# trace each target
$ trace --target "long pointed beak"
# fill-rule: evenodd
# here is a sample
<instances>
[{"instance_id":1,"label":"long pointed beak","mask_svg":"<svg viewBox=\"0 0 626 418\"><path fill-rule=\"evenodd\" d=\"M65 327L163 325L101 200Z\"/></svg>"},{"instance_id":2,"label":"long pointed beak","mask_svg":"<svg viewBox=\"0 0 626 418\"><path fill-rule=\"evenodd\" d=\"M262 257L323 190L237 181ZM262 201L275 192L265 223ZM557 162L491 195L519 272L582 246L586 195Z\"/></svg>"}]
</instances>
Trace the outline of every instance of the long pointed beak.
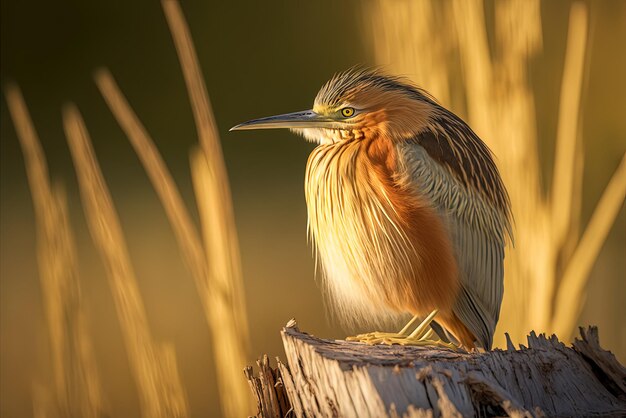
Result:
<instances>
[{"instance_id":1,"label":"long pointed beak","mask_svg":"<svg viewBox=\"0 0 626 418\"><path fill-rule=\"evenodd\" d=\"M232 127L229 131L242 130L265 129L288 128L331 128L337 126L337 121L329 117L320 115L312 110L302 111L267 117L251 120Z\"/></svg>"}]
</instances>

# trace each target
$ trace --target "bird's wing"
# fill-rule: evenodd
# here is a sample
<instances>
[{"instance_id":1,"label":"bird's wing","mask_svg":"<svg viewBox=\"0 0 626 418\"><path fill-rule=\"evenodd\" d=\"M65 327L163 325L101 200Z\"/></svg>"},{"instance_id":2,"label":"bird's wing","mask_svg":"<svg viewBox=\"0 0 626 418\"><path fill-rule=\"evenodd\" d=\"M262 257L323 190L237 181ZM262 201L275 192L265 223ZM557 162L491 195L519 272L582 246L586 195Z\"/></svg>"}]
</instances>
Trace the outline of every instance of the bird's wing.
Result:
<instances>
[{"instance_id":1,"label":"bird's wing","mask_svg":"<svg viewBox=\"0 0 626 418\"><path fill-rule=\"evenodd\" d=\"M472 228L461 219L450 216L448 224L456 254L460 274L461 288L453 309L454 313L477 338L483 347L487 349L491 347L493 334L498 320L503 294L503 280L504 244L486 233Z\"/></svg>"},{"instance_id":2,"label":"bird's wing","mask_svg":"<svg viewBox=\"0 0 626 418\"><path fill-rule=\"evenodd\" d=\"M499 210L490 201L464 182L451 168L433 158L426 149L416 140L399 145L401 172L405 173L406 178L398 181L410 183L406 185L419 191L419 195L427 197L443 218L452 239L460 275L461 287L457 301L453 309L455 313L464 324L477 338L484 348L490 348L495 327L498 320L503 293L503 275L504 249L510 228L507 214Z\"/></svg>"}]
</instances>

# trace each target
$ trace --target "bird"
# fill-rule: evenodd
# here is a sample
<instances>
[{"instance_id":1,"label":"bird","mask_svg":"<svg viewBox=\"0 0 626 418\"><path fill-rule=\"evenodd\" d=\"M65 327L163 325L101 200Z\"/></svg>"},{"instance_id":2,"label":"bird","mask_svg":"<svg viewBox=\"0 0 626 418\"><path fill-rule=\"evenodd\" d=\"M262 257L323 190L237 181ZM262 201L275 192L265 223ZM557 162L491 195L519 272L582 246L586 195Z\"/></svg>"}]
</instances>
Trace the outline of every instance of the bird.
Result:
<instances>
[{"instance_id":1,"label":"bird","mask_svg":"<svg viewBox=\"0 0 626 418\"><path fill-rule=\"evenodd\" d=\"M437 345L468 349L490 349L502 302L505 248L513 239L510 199L490 149L461 118L440 104L434 97L405 77L390 75L379 69L354 67L334 75L318 92L312 109L251 120L234 126L230 131L260 129L287 128L317 145L308 156L305 178L305 194L308 217L308 229L322 273L325 292L337 315L348 324L381 324L411 314L412 320L399 332L373 332L359 335L350 339L373 344Z\"/></svg>"}]
</instances>

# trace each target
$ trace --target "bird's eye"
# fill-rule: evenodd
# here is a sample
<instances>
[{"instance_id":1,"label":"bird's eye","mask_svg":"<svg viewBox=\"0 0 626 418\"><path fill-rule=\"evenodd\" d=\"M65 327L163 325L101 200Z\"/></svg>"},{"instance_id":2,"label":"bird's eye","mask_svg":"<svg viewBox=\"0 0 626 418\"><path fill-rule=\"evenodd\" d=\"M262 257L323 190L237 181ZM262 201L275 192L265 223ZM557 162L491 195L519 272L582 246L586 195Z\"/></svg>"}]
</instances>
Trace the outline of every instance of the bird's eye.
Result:
<instances>
[{"instance_id":1,"label":"bird's eye","mask_svg":"<svg viewBox=\"0 0 626 418\"><path fill-rule=\"evenodd\" d=\"M353 116L355 112L355 109L350 107L346 107L346 108L341 109L341 115L347 118Z\"/></svg>"}]
</instances>

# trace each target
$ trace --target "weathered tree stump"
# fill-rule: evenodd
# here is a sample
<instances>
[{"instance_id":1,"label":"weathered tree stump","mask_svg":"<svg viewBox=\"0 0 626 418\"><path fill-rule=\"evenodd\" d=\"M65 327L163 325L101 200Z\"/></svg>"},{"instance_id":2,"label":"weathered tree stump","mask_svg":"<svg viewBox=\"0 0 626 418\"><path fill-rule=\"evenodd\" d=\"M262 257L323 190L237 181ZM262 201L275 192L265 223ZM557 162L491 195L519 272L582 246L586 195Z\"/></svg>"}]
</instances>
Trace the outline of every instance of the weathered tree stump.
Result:
<instances>
[{"instance_id":1,"label":"weathered tree stump","mask_svg":"<svg viewBox=\"0 0 626 418\"><path fill-rule=\"evenodd\" d=\"M299 331L292 319L283 330L282 335L288 366L278 360L278 369L271 369L267 356L258 362L260 369L257 377L249 366L245 372L258 403L258 417L449 417L500 416L523 417L554 416L626 416L626 370L611 353L600 348L597 328L580 329L581 337L568 348L554 336L548 338L531 332L528 338L528 348L521 346L517 349L509 342L507 350L496 350L480 353L468 353L428 347L370 346L361 343L320 339Z\"/></svg>"}]
</instances>

